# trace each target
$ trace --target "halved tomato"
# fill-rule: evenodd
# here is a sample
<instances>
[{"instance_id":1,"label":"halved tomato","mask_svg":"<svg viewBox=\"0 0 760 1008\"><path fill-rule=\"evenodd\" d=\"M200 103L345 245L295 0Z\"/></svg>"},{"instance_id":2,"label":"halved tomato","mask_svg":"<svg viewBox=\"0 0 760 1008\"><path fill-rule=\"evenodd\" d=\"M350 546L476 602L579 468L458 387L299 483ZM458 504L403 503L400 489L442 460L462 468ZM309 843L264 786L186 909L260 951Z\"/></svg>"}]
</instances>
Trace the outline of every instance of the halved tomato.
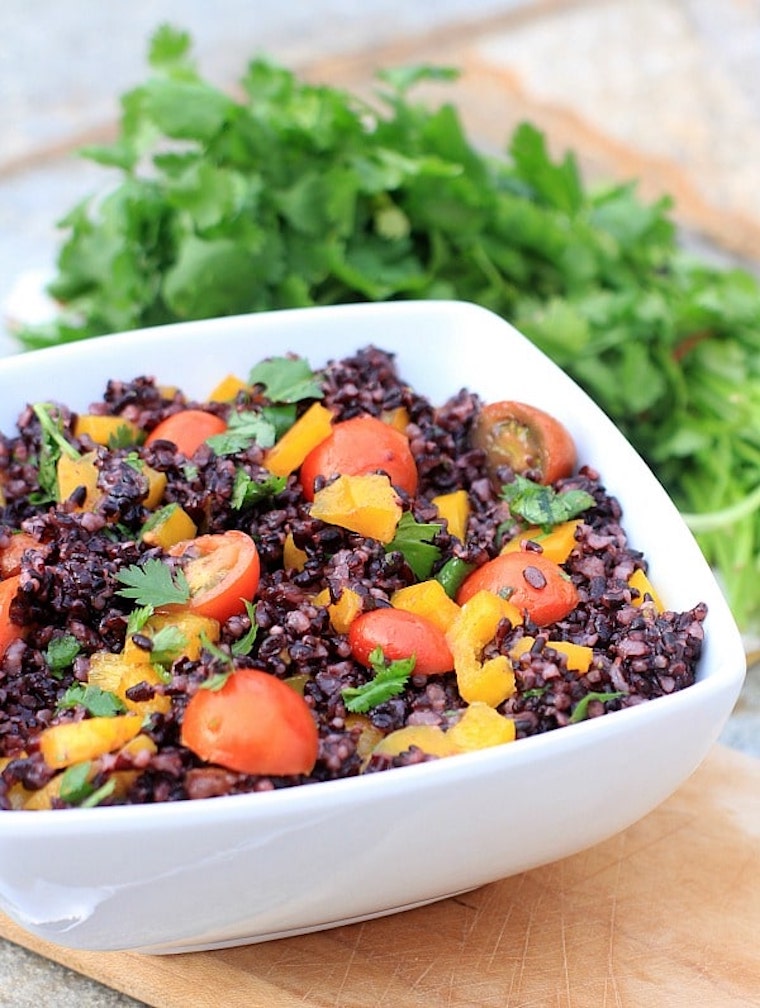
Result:
<instances>
[{"instance_id":1,"label":"halved tomato","mask_svg":"<svg viewBox=\"0 0 760 1008\"><path fill-rule=\"evenodd\" d=\"M301 467L300 475L305 497L309 500L313 499L315 479L319 476L328 477L339 475L362 476L381 471L387 474L392 484L412 496L416 493L418 481L417 467L409 446L408 438L397 430L373 416L365 414L334 424L330 435L313 449L306 457Z\"/></svg>"},{"instance_id":2,"label":"halved tomato","mask_svg":"<svg viewBox=\"0 0 760 1008\"><path fill-rule=\"evenodd\" d=\"M168 550L169 555L188 559L183 569L192 593L186 608L199 615L215 618L221 623L231 616L245 613L245 600L252 600L258 587L260 575L260 562L256 545L251 537L239 530L230 530L223 533L205 535L177 543Z\"/></svg>"},{"instance_id":3,"label":"halved tomato","mask_svg":"<svg viewBox=\"0 0 760 1008\"><path fill-rule=\"evenodd\" d=\"M174 443L178 451L190 459L203 442L209 437L223 433L228 428L225 420L215 414L200 409L186 409L166 417L152 430L146 439L146 446L158 440L165 440Z\"/></svg>"},{"instance_id":4,"label":"halved tomato","mask_svg":"<svg viewBox=\"0 0 760 1008\"><path fill-rule=\"evenodd\" d=\"M10 605L18 592L20 583L20 575L14 575L0 581L0 658L4 654L10 644L24 635L24 628L10 619Z\"/></svg>"},{"instance_id":5,"label":"halved tomato","mask_svg":"<svg viewBox=\"0 0 760 1008\"><path fill-rule=\"evenodd\" d=\"M220 690L200 689L190 698L185 711L181 731L181 742L202 759L242 773L262 775L286 775L307 774L313 769L318 753L319 742L316 722L305 700L295 689L268 673L255 669L239 669L231 674Z\"/></svg>"},{"instance_id":6,"label":"halved tomato","mask_svg":"<svg viewBox=\"0 0 760 1008\"><path fill-rule=\"evenodd\" d=\"M474 446L485 450L489 471L493 477L500 466L509 466L515 473L522 474L536 470L540 475L540 482L547 485L572 474L576 463L576 448L573 438L563 424L553 416L536 407L516 401L501 401L484 406L480 411L473 426L472 439Z\"/></svg>"}]
</instances>

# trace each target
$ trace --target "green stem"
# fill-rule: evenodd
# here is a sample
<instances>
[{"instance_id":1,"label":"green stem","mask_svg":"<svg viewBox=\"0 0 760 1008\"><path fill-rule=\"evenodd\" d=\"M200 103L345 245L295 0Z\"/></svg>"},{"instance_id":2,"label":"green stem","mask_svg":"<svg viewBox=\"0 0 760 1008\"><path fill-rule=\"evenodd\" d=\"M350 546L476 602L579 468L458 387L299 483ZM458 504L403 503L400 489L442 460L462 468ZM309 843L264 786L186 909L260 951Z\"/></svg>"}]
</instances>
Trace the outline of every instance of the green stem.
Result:
<instances>
[{"instance_id":1,"label":"green stem","mask_svg":"<svg viewBox=\"0 0 760 1008\"><path fill-rule=\"evenodd\" d=\"M682 517L693 533L700 533L713 531L730 525L750 515L760 508L760 485L755 490L739 501L725 508L705 513L682 513Z\"/></svg>"}]
</instances>

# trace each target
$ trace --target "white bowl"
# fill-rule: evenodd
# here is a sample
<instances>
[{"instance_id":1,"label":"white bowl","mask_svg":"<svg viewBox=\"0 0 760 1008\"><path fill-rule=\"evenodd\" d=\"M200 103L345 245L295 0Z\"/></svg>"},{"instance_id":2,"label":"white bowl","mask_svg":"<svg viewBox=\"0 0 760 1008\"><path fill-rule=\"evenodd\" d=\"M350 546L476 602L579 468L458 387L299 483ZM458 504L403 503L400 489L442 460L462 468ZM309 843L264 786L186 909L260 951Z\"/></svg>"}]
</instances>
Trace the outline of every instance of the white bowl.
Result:
<instances>
[{"instance_id":1,"label":"white bowl","mask_svg":"<svg viewBox=\"0 0 760 1008\"><path fill-rule=\"evenodd\" d=\"M414 907L571 855L626 828L664 800L693 772L717 738L738 696L746 669L741 638L716 581L670 499L614 425L572 381L502 319L478 307L456 301L352 305L261 314L141 330L14 357L0 362L0 429L10 432L24 403L53 397L81 409L101 396L107 379L149 374L202 398L227 371L243 372L264 357L293 350L316 366L370 344L395 352L402 377L438 403L465 385L489 400L515 397L544 407L566 423L575 436L581 460L598 468L609 491L620 499L631 544L649 557L651 576L672 609L688 609L701 600L709 604L705 646L696 684L678 693L505 746L372 775L271 792L169 804L57 811L0 813L0 907L22 927L50 941L74 948L164 953L224 947L302 933Z\"/></svg>"}]
</instances>

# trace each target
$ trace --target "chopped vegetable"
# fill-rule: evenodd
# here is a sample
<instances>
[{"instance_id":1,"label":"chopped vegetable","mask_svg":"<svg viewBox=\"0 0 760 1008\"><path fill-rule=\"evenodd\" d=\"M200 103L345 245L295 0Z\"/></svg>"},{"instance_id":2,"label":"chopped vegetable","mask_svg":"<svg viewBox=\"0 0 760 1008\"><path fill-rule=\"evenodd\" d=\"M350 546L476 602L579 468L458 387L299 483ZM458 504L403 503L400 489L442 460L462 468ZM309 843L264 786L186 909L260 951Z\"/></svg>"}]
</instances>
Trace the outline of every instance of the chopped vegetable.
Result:
<instances>
[{"instance_id":1,"label":"chopped vegetable","mask_svg":"<svg viewBox=\"0 0 760 1008\"><path fill-rule=\"evenodd\" d=\"M414 656L408 656L401 658L387 659L381 646L377 646L365 657L365 661L374 673L373 678L361 686L343 688L342 695L347 709L353 713L363 713L393 697L403 692L409 678L415 669L416 660Z\"/></svg>"},{"instance_id":2,"label":"chopped vegetable","mask_svg":"<svg viewBox=\"0 0 760 1008\"><path fill-rule=\"evenodd\" d=\"M550 486L537 483L518 475L513 481L502 486L502 496L508 501L511 515L522 519L546 532L557 526L574 518L594 505L594 498L588 493L581 490L567 490L559 493Z\"/></svg>"},{"instance_id":3,"label":"chopped vegetable","mask_svg":"<svg viewBox=\"0 0 760 1008\"><path fill-rule=\"evenodd\" d=\"M395 660L415 658L414 675L434 675L451 671L454 667L453 657L444 633L433 621L421 615L407 610L392 608L380 608L365 612L355 618L348 628L348 638L353 656L363 665L370 666L378 647L386 659Z\"/></svg>"},{"instance_id":4,"label":"chopped vegetable","mask_svg":"<svg viewBox=\"0 0 760 1008\"><path fill-rule=\"evenodd\" d=\"M389 543L394 537L402 512L401 504L387 476L376 474L372 475L342 475L316 493L311 508L312 516L330 524L338 525L362 535L372 537L383 543Z\"/></svg>"}]
</instances>

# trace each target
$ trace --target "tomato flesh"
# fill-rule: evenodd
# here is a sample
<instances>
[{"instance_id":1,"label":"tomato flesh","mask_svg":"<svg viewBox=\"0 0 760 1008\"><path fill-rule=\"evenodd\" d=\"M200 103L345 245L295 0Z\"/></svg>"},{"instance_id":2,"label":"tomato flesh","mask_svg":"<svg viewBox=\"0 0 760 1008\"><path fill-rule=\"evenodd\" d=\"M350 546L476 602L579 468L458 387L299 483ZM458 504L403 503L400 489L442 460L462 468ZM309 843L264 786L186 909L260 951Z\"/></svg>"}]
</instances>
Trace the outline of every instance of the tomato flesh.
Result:
<instances>
[{"instance_id":1,"label":"tomato flesh","mask_svg":"<svg viewBox=\"0 0 760 1008\"><path fill-rule=\"evenodd\" d=\"M432 675L446 673L454 668L453 657L443 631L429 619L406 610L391 608L383 608L366 612L355 618L349 626L348 639L354 658L367 667L371 666L370 655L378 647L382 649L385 658L390 661L415 657L414 675Z\"/></svg>"},{"instance_id":2,"label":"tomato flesh","mask_svg":"<svg viewBox=\"0 0 760 1008\"><path fill-rule=\"evenodd\" d=\"M292 688L268 673L255 669L239 669L233 673L220 690L200 689L190 698L185 711L181 731L181 742L203 760L245 774L286 776L310 773L317 759L319 744L316 722L305 700Z\"/></svg>"},{"instance_id":3,"label":"tomato flesh","mask_svg":"<svg viewBox=\"0 0 760 1008\"><path fill-rule=\"evenodd\" d=\"M191 592L186 608L198 615L214 618L222 623L232 616L245 613L245 600L251 601L258 587L260 575L260 562L255 543L251 537L239 530L230 530L223 533L205 535L178 543L167 550L170 556L188 558L184 570Z\"/></svg>"},{"instance_id":4,"label":"tomato flesh","mask_svg":"<svg viewBox=\"0 0 760 1008\"><path fill-rule=\"evenodd\" d=\"M462 606L479 591L486 590L506 598L540 627L548 625L564 618L580 603L576 586L567 578L559 565L538 553L532 551L522 550L515 552L502 554L489 561L470 574L463 583L457 595L457 603Z\"/></svg>"},{"instance_id":5,"label":"tomato flesh","mask_svg":"<svg viewBox=\"0 0 760 1008\"><path fill-rule=\"evenodd\" d=\"M391 483L411 496L416 494L418 482L417 467L406 436L389 425L371 415L362 415L334 424L331 434L307 455L301 467L300 475L305 497L313 501L315 479L319 476L327 478L338 475L362 476L381 471L387 473Z\"/></svg>"},{"instance_id":6,"label":"tomato flesh","mask_svg":"<svg viewBox=\"0 0 760 1008\"><path fill-rule=\"evenodd\" d=\"M165 440L173 443L179 452L189 459L208 437L223 433L228 428L225 420L215 414L196 409L187 409L168 416L153 429L146 439L146 444L150 445L158 440Z\"/></svg>"},{"instance_id":7,"label":"tomato flesh","mask_svg":"<svg viewBox=\"0 0 760 1008\"><path fill-rule=\"evenodd\" d=\"M575 443L569 432L559 420L536 407L513 401L500 401L483 407L475 420L472 437L474 446L485 451L489 472L494 479L499 467L507 466L517 474L538 473L542 484L550 484L561 478L570 476L574 470L577 458Z\"/></svg>"},{"instance_id":8,"label":"tomato flesh","mask_svg":"<svg viewBox=\"0 0 760 1008\"><path fill-rule=\"evenodd\" d=\"M4 655L9 645L24 636L24 628L10 619L10 606L18 592L20 584L20 575L16 574L0 581L0 658Z\"/></svg>"}]
</instances>

